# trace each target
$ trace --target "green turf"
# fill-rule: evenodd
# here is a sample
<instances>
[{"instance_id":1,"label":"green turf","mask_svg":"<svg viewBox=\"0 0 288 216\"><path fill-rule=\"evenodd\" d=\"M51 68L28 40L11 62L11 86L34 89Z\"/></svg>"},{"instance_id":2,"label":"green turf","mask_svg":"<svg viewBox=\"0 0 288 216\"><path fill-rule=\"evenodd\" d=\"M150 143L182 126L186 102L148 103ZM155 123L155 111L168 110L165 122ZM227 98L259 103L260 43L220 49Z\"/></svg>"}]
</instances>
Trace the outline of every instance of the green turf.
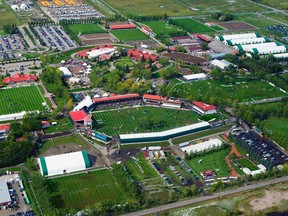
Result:
<instances>
[{"instance_id":1,"label":"green turf","mask_svg":"<svg viewBox=\"0 0 288 216\"><path fill-rule=\"evenodd\" d=\"M57 122L57 125L54 125L48 128L44 129L45 134L53 133L57 132L61 132L69 130L72 130L73 128L73 127L68 117L60 119L54 119L52 120Z\"/></svg>"},{"instance_id":2,"label":"green turf","mask_svg":"<svg viewBox=\"0 0 288 216\"><path fill-rule=\"evenodd\" d=\"M217 25L214 26L211 27L211 28L217 31L221 31L225 29Z\"/></svg>"},{"instance_id":3,"label":"green turf","mask_svg":"<svg viewBox=\"0 0 288 216\"><path fill-rule=\"evenodd\" d=\"M105 31L99 24L95 24L92 23L88 24L77 24L69 25L68 28L77 35L81 32L81 34L90 34L105 33Z\"/></svg>"},{"instance_id":4,"label":"green turf","mask_svg":"<svg viewBox=\"0 0 288 216\"><path fill-rule=\"evenodd\" d=\"M159 34L168 35L174 32L182 31L177 27L172 25L171 25L164 21L150 21L148 22L143 22L143 24L147 25L155 34Z\"/></svg>"},{"instance_id":5,"label":"green turf","mask_svg":"<svg viewBox=\"0 0 288 216\"><path fill-rule=\"evenodd\" d=\"M0 25L0 29L2 29L4 25L11 24L16 24L16 25L20 24L20 23L17 16L15 12L13 12L9 5L5 3L7 1L0 0L0 10L1 18Z\"/></svg>"},{"instance_id":6,"label":"green turf","mask_svg":"<svg viewBox=\"0 0 288 216\"><path fill-rule=\"evenodd\" d=\"M230 146L229 148L220 150L216 152L208 152L207 154L194 157L191 159L186 161L196 173L200 176L200 172L202 172L206 170L213 170L217 172L217 177L227 177L230 175L230 171L228 166L225 160L225 158L229 153L231 150ZM202 159L202 163L198 163L200 159L201 161Z\"/></svg>"},{"instance_id":7,"label":"green turf","mask_svg":"<svg viewBox=\"0 0 288 216\"><path fill-rule=\"evenodd\" d=\"M285 15L281 13L272 13L274 14L270 13L272 14L265 14L265 16L275 19L278 21L283 22L287 24L288 23L288 19L287 15ZM281 25L280 22L279 25Z\"/></svg>"},{"instance_id":8,"label":"green turf","mask_svg":"<svg viewBox=\"0 0 288 216\"><path fill-rule=\"evenodd\" d=\"M135 158L139 159L139 161L138 163L141 167L143 171L143 174L141 171L137 164L136 164L134 160L130 159L125 162L125 165L131 175L134 180L140 181L146 179L155 178L160 177L152 166L146 159L141 152L139 155L135 156Z\"/></svg>"},{"instance_id":9,"label":"green turf","mask_svg":"<svg viewBox=\"0 0 288 216\"><path fill-rule=\"evenodd\" d=\"M110 170L100 170L85 174L80 174L48 180L52 183L54 190L51 194L52 201L56 208L77 209L77 210L84 209L88 205L93 205L99 202L103 203L108 201L112 201L116 203L120 201L124 201L126 198L125 192L121 189L117 182L117 181Z\"/></svg>"},{"instance_id":10,"label":"green turf","mask_svg":"<svg viewBox=\"0 0 288 216\"><path fill-rule=\"evenodd\" d=\"M227 101L237 100L240 102L246 102L268 98L272 98L279 97L287 95L274 87L265 82L257 81L252 81L245 83L223 86L219 81L209 80L205 80L203 81L199 81L191 83L186 83L175 85L173 89L173 96L190 99L209 98L221 98Z\"/></svg>"},{"instance_id":11,"label":"green turf","mask_svg":"<svg viewBox=\"0 0 288 216\"><path fill-rule=\"evenodd\" d=\"M93 118L98 121L102 121L103 123L98 130L109 135L113 135L129 133L134 133L149 132L141 126L141 122L144 118L151 119L157 118L158 120L161 119L164 123L164 127L155 128L154 127L152 131L156 132L183 126L191 124L198 122L198 115L191 111L183 110L170 109L166 108L154 107L144 106L146 107L131 108L119 110L94 112L93 114Z\"/></svg>"},{"instance_id":12,"label":"green turf","mask_svg":"<svg viewBox=\"0 0 288 216\"><path fill-rule=\"evenodd\" d=\"M237 161L243 168L247 168L251 170L252 171L254 171L258 169L257 166L252 163L252 162L245 158L240 158L242 159L238 159Z\"/></svg>"},{"instance_id":13,"label":"green turf","mask_svg":"<svg viewBox=\"0 0 288 216\"><path fill-rule=\"evenodd\" d=\"M272 0L262 0L261 2L264 4L283 10L288 10L288 4L287 0L276 0L278 1Z\"/></svg>"},{"instance_id":14,"label":"green turf","mask_svg":"<svg viewBox=\"0 0 288 216\"><path fill-rule=\"evenodd\" d=\"M42 94L39 86L37 85L33 85L35 86L29 86L12 88L4 89L0 89L0 115L7 114L18 113L22 111L37 111L35 110L44 111L46 107L42 106L42 102L46 102L45 99Z\"/></svg>"},{"instance_id":15,"label":"green turf","mask_svg":"<svg viewBox=\"0 0 288 216\"><path fill-rule=\"evenodd\" d=\"M188 18L184 18L182 19L174 19L173 22L176 26L178 26L191 33L205 33L214 32L215 30L195 20Z\"/></svg>"},{"instance_id":16,"label":"green turf","mask_svg":"<svg viewBox=\"0 0 288 216\"><path fill-rule=\"evenodd\" d=\"M134 64L130 59L129 57L123 57L119 59L118 59L114 62L114 66L123 67L129 66L127 67L132 67Z\"/></svg>"},{"instance_id":17,"label":"green turf","mask_svg":"<svg viewBox=\"0 0 288 216\"><path fill-rule=\"evenodd\" d=\"M149 39L149 37L145 34L139 30L137 29L129 29L125 30L115 30L110 32L117 38L122 41L127 41L142 40Z\"/></svg>"},{"instance_id":18,"label":"green turf","mask_svg":"<svg viewBox=\"0 0 288 216\"><path fill-rule=\"evenodd\" d=\"M252 15L246 16L248 15L245 15L241 16L236 16L236 20L245 22L259 28L262 28L266 26L275 25L279 25L279 23L277 21L271 20L263 16Z\"/></svg>"}]
</instances>

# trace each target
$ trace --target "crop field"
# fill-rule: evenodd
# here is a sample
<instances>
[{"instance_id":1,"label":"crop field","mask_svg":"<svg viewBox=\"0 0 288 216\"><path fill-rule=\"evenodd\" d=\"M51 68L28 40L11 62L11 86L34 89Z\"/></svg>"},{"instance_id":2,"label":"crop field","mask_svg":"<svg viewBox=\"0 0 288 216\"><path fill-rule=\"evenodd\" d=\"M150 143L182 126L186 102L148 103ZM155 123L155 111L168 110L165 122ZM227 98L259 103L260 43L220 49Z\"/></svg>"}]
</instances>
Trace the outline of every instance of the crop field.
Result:
<instances>
[{"instance_id":1,"label":"crop field","mask_svg":"<svg viewBox=\"0 0 288 216\"><path fill-rule=\"evenodd\" d=\"M20 24L20 23L16 15L3 0L0 0L0 10L1 16L0 29L2 29L4 25L11 24Z\"/></svg>"},{"instance_id":2,"label":"crop field","mask_svg":"<svg viewBox=\"0 0 288 216\"><path fill-rule=\"evenodd\" d=\"M77 35L80 33L83 34L92 34L101 33L105 33L105 30L103 29L102 28L99 24L95 24L91 23L92 24L77 24L69 25L68 28Z\"/></svg>"},{"instance_id":3,"label":"crop field","mask_svg":"<svg viewBox=\"0 0 288 216\"><path fill-rule=\"evenodd\" d=\"M122 41L127 41L142 40L149 39L149 37L145 34L139 30L137 29L129 29L125 30L115 30L110 32L117 38Z\"/></svg>"},{"instance_id":4,"label":"crop field","mask_svg":"<svg viewBox=\"0 0 288 216\"><path fill-rule=\"evenodd\" d=\"M16 113L18 113L22 111L34 111L38 110L41 111L45 110L45 107L41 105L43 104L41 103L46 102L38 85L33 85L35 86L18 87L14 88L2 89L0 91L0 115Z\"/></svg>"},{"instance_id":5,"label":"crop field","mask_svg":"<svg viewBox=\"0 0 288 216\"><path fill-rule=\"evenodd\" d=\"M169 85L170 92L171 90L173 96L184 98L198 98L205 98L209 96L209 98L213 97L214 98L224 98L228 100L237 100L240 102L247 102L255 100L285 96L286 94L274 87L265 82L257 81L250 81L246 83L237 84L233 85L229 85L223 86L220 82L211 80L205 80L203 81L199 81L191 83L187 83L179 84L175 85L173 89Z\"/></svg>"},{"instance_id":6,"label":"crop field","mask_svg":"<svg viewBox=\"0 0 288 216\"><path fill-rule=\"evenodd\" d=\"M148 162L145 158L142 153L134 157L138 159L139 159L139 166L131 159L127 160L125 163L125 165L131 175L134 180L140 181L146 179L159 177L159 176L155 170ZM142 173L139 167L140 165L144 173Z\"/></svg>"},{"instance_id":7,"label":"crop field","mask_svg":"<svg viewBox=\"0 0 288 216\"><path fill-rule=\"evenodd\" d=\"M220 150L215 152L208 153L204 155L196 156L191 159L186 161L197 174L199 176L201 176L200 173L206 170L213 170L217 172L217 177L228 177L230 174L230 170L225 160L225 158L229 153L231 150L230 146L229 148ZM198 160L202 160L201 164Z\"/></svg>"},{"instance_id":8,"label":"crop field","mask_svg":"<svg viewBox=\"0 0 288 216\"><path fill-rule=\"evenodd\" d=\"M221 31L225 29L223 28L218 25L214 25L216 26L212 26L211 28L217 31Z\"/></svg>"},{"instance_id":9,"label":"crop field","mask_svg":"<svg viewBox=\"0 0 288 216\"><path fill-rule=\"evenodd\" d=\"M245 158L241 158L243 159L238 159L237 161L243 168L247 168L251 170L252 171L259 169L257 167L257 166L252 163L252 162Z\"/></svg>"},{"instance_id":10,"label":"crop field","mask_svg":"<svg viewBox=\"0 0 288 216\"><path fill-rule=\"evenodd\" d=\"M215 30L199 22L189 18L184 18L182 19L174 19L173 22L176 26L178 26L191 33L205 33L214 32Z\"/></svg>"},{"instance_id":11,"label":"crop field","mask_svg":"<svg viewBox=\"0 0 288 216\"><path fill-rule=\"evenodd\" d=\"M176 1L170 0L139 0L135 1L127 0L129 1L109 0L105 0L105 1L118 11L125 16L133 15L135 16L156 15L162 15L167 14L168 16L187 15L192 15L198 13L189 9L189 8L182 4Z\"/></svg>"},{"instance_id":12,"label":"crop field","mask_svg":"<svg viewBox=\"0 0 288 216\"><path fill-rule=\"evenodd\" d=\"M58 208L75 209L79 210L84 208L88 205L93 205L99 202L103 203L103 202L111 200L115 202L125 200L126 197L124 192L117 183L117 181L110 170L101 170L92 172L87 174L81 174L64 177L57 178L49 180L52 191L51 195L52 203Z\"/></svg>"},{"instance_id":13,"label":"crop field","mask_svg":"<svg viewBox=\"0 0 288 216\"><path fill-rule=\"evenodd\" d=\"M159 34L168 35L173 32L176 32L181 31L178 27L171 25L164 21L149 21L147 22L143 22L143 24L147 25L155 34Z\"/></svg>"},{"instance_id":14,"label":"crop field","mask_svg":"<svg viewBox=\"0 0 288 216\"><path fill-rule=\"evenodd\" d=\"M266 14L265 16L275 19L281 22L283 22L287 24L288 22L288 17L285 15L281 13L272 13L274 14L270 13L272 14ZM281 25L280 23L279 25ZM288 3L287 4L288 6Z\"/></svg>"},{"instance_id":15,"label":"crop field","mask_svg":"<svg viewBox=\"0 0 288 216\"><path fill-rule=\"evenodd\" d=\"M279 23L273 20L267 18L263 16L252 15L252 14L248 16L244 15L245 16L238 16L235 18L239 21L242 21L250 24L256 27L261 28L265 27L266 26L274 25L278 25Z\"/></svg>"},{"instance_id":16,"label":"crop field","mask_svg":"<svg viewBox=\"0 0 288 216\"><path fill-rule=\"evenodd\" d=\"M287 0L276 0L278 1L270 0L263 0L261 3L265 4L269 6L270 6L283 10L288 9L288 4Z\"/></svg>"},{"instance_id":17,"label":"crop field","mask_svg":"<svg viewBox=\"0 0 288 216\"><path fill-rule=\"evenodd\" d=\"M222 11L225 9L225 12L250 12L265 11L269 10L264 7L252 3L245 0L236 0L238 1L230 0L216 0L218 1L212 0L207 0L203 1L195 0L183 0L181 1L192 7L199 10L200 13L207 13L212 14L210 13Z\"/></svg>"},{"instance_id":18,"label":"crop field","mask_svg":"<svg viewBox=\"0 0 288 216\"><path fill-rule=\"evenodd\" d=\"M131 108L108 111L93 112L93 118L98 122L100 122L98 131L102 132L108 135L127 134L131 133L152 132L156 132L183 126L191 124L198 122L198 115L191 111L171 109L166 108L154 107L144 106L146 107ZM155 125L151 130L146 130L146 123L154 125L153 122L157 122L155 121L163 123L159 126Z\"/></svg>"}]
</instances>

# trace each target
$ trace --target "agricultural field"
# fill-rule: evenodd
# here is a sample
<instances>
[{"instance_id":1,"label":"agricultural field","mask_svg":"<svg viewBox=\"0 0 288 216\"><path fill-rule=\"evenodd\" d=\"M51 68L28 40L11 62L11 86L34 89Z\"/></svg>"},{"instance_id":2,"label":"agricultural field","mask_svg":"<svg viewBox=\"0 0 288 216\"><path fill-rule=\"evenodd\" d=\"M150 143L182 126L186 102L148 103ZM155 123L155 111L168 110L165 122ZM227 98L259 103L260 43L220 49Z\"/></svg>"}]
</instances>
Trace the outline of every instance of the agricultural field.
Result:
<instances>
[{"instance_id":1,"label":"agricultural field","mask_svg":"<svg viewBox=\"0 0 288 216\"><path fill-rule=\"evenodd\" d=\"M219 1L211 0L200 1L198 0L181 0L181 2L183 2L191 7L200 10L197 12L202 13L206 13L210 14L214 12L216 12L223 11L225 8L225 12L234 12L232 13L239 12L250 12L265 11L269 10L267 8L257 5L245 0L239 0L235 1L227 0L217 0Z\"/></svg>"},{"instance_id":2,"label":"agricultural field","mask_svg":"<svg viewBox=\"0 0 288 216\"><path fill-rule=\"evenodd\" d=\"M49 180L51 189L52 189L51 197L53 205L57 208L75 209L79 210L84 208L88 205L93 205L99 202L103 203L103 202L112 200L116 203L125 200L126 196L125 192L121 188L117 183L117 181L110 170L105 169L103 170L96 171L86 174L81 174L58 178L53 179Z\"/></svg>"},{"instance_id":3,"label":"agricultural field","mask_svg":"<svg viewBox=\"0 0 288 216\"><path fill-rule=\"evenodd\" d=\"M10 7L6 4L4 0L0 0L0 10L1 16L0 29L2 29L4 25L11 24L16 24L16 25L20 24L20 23L16 14L17 13L14 13Z\"/></svg>"},{"instance_id":4,"label":"agricultural field","mask_svg":"<svg viewBox=\"0 0 288 216\"><path fill-rule=\"evenodd\" d=\"M214 32L215 30L199 22L189 18L184 18L182 19L173 19L173 24L182 28L187 31L191 33L207 33Z\"/></svg>"},{"instance_id":5,"label":"agricultural field","mask_svg":"<svg viewBox=\"0 0 288 216\"><path fill-rule=\"evenodd\" d=\"M230 146L229 148L224 149L214 152L209 152L204 155L204 154L197 156L196 156L189 160L186 160L187 164L195 171L198 176L201 176L200 173L206 170L213 170L217 172L217 177L228 177L230 174L230 170L226 162L225 158L229 153L231 150ZM202 160L201 164L198 160Z\"/></svg>"},{"instance_id":6,"label":"agricultural field","mask_svg":"<svg viewBox=\"0 0 288 216\"><path fill-rule=\"evenodd\" d=\"M279 23L273 20L267 18L263 16L252 15L252 14L248 16L244 15L242 16L238 16L237 15L236 20L245 22L250 24L258 28L262 28L266 26L275 25L279 25Z\"/></svg>"},{"instance_id":7,"label":"agricultural field","mask_svg":"<svg viewBox=\"0 0 288 216\"><path fill-rule=\"evenodd\" d=\"M158 35L158 34L167 35L172 34L170 33L181 31L178 27L171 25L164 21L146 21L148 22L143 22L143 24L147 25L154 33Z\"/></svg>"},{"instance_id":8,"label":"agricultural field","mask_svg":"<svg viewBox=\"0 0 288 216\"><path fill-rule=\"evenodd\" d=\"M35 110L44 111L45 107L41 104L46 101L40 89L41 87L37 85L33 85L33 86L10 88L1 89L0 92L0 115L16 113L18 113L22 111L37 111Z\"/></svg>"},{"instance_id":9,"label":"agricultural field","mask_svg":"<svg viewBox=\"0 0 288 216\"><path fill-rule=\"evenodd\" d=\"M149 37L145 34L139 30L137 29L129 29L125 30L118 30L110 31L115 37L122 41L129 41L142 40L149 39Z\"/></svg>"},{"instance_id":10,"label":"agricultural field","mask_svg":"<svg viewBox=\"0 0 288 216\"><path fill-rule=\"evenodd\" d=\"M217 31L221 31L225 29L221 27L218 25L214 25L216 26L211 26L211 28Z\"/></svg>"},{"instance_id":11,"label":"agricultural field","mask_svg":"<svg viewBox=\"0 0 288 216\"><path fill-rule=\"evenodd\" d=\"M80 33L83 34L92 34L101 33L105 33L105 31L99 24L95 24L92 23L88 24L77 24L69 25L68 27L71 31L77 35Z\"/></svg>"},{"instance_id":12,"label":"agricultural field","mask_svg":"<svg viewBox=\"0 0 288 216\"><path fill-rule=\"evenodd\" d=\"M237 84L233 85L221 85L220 81L207 80L199 81L191 83L186 83L174 85L174 88L169 86L170 91L170 95L172 95L176 97L201 100L199 99L219 98L226 99L226 102L234 100L241 102L246 102L268 98L272 98L279 97L287 95L274 87L265 82L257 81L250 81L246 83Z\"/></svg>"},{"instance_id":13,"label":"agricultural field","mask_svg":"<svg viewBox=\"0 0 288 216\"><path fill-rule=\"evenodd\" d=\"M242 159L238 159L237 161L243 168L247 168L251 170L252 171L254 171L258 169L257 166L252 163L252 162L245 158L240 158Z\"/></svg>"},{"instance_id":14,"label":"agricultural field","mask_svg":"<svg viewBox=\"0 0 288 216\"><path fill-rule=\"evenodd\" d=\"M191 124L198 122L198 115L191 111L170 109L166 108L143 106L145 107L131 108L118 110L94 112L92 117L98 122L100 122L98 131L102 132L108 135L127 134L131 133L152 132L156 132L183 126ZM147 130L147 126L152 125L151 130ZM157 123L157 125L154 124Z\"/></svg>"},{"instance_id":15,"label":"agricultural field","mask_svg":"<svg viewBox=\"0 0 288 216\"><path fill-rule=\"evenodd\" d=\"M176 1L170 0L164 0L166 1L158 0L146 0L130 1L108 0L104 0L111 6L121 13L122 15L127 16L131 15L136 16L157 15L162 15L167 14L168 16L187 15L191 15L196 14L198 13L189 9L189 8L182 4Z\"/></svg>"},{"instance_id":16,"label":"agricultural field","mask_svg":"<svg viewBox=\"0 0 288 216\"><path fill-rule=\"evenodd\" d=\"M271 13L264 15L273 19L276 19L278 21L283 22L287 24L288 22L288 17L285 15L281 13L275 13L271 14L273 13L269 14ZM279 25L283 25L281 24L279 23Z\"/></svg>"},{"instance_id":17,"label":"agricultural field","mask_svg":"<svg viewBox=\"0 0 288 216\"><path fill-rule=\"evenodd\" d=\"M269 6L270 6L283 10L287 10L288 8L288 4L287 0L280 0L276 1L272 0L262 0L261 3L265 4Z\"/></svg>"}]
</instances>

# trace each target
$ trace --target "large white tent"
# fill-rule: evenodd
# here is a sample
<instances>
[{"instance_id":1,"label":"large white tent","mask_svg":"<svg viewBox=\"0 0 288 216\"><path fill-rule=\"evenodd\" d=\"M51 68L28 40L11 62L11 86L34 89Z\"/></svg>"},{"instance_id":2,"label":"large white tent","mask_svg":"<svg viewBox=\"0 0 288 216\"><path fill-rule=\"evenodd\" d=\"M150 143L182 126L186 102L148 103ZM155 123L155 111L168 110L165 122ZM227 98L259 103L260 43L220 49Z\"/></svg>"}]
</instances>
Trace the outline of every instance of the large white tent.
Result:
<instances>
[{"instance_id":1,"label":"large white tent","mask_svg":"<svg viewBox=\"0 0 288 216\"><path fill-rule=\"evenodd\" d=\"M41 174L44 176L51 176L74 172L84 170L90 167L90 163L87 152L84 150L81 151L70 153L51 156L38 158L38 163L40 167Z\"/></svg>"},{"instance_id":2,"label":"large white tent","mask_svg":"<svg viewBox=\"0 0 288 216\"><path fill-rule=\"evenodd\" d=\"M204 150L208 149L214 146L217 147L222 145L222 141L220 139L216 138L214 139L210 139L210 140L195 144L183 147L181 150L184 152L187 152L189 154L192 152L200 152Z\"/></svg>"}]
</instances>

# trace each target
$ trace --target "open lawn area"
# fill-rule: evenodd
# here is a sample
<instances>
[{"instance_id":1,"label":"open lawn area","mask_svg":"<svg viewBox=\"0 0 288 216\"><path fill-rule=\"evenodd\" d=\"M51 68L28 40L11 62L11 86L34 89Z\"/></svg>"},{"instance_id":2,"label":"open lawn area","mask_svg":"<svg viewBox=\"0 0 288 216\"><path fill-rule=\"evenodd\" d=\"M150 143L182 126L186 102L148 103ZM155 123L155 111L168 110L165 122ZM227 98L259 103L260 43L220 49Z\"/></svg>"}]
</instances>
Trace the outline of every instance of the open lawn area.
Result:
<instances>
[{"instance_id":1,"label":"open lawn area","mask_svg":"<svg viewBox=\"0 0 288 216\"><path fill-rule=\"evenodd\" d=\"M230 174L230 170L225 160L225 158L229 153L231 150L230 146L229 148L224 149L214 152L212 152L193 157L192 159L186 161L197 174L199 176L201 176L200 173L206 170L213 170L217 172L217 177L228 177ZM201 164L198 160L202 160Z\"/></svg>"},{"instance_id":2,"label":"open lawn area","mask_svg":"<svg viewBox=\"0 0 288 216\"><path fill-rule=\"evenodd\" d=\"M139 167L134 160L130 159L125 162L125 165L131 175L134 180L140 181L146 179L155 178L159 177L159 176L155 170L149 163L145 158L141 152L136 156L134 157L136 158L140 161L138 161ZM142 168L143 172L140 170L140 166Z\"/></svg>"},{"instance_id":3,"label":"open lawn area","mask_svg":"<svg viewBox=\"0 0 288 216\"><path fill-rule=\"evenodd\" d=\"M205 81L200 81L189 83L178 84L174 86L172 92L170 92L170 96L172 95L176 97L194 99L201 100L211 98L218 98L223 99L224 103L231 103L231 101L236 100L240 102L246 102L268 98L272 98L279 97L287 95L274 87L265 82L257 81L250 81L246 83L237 84L231 85L221 85L220 81L207 80L203 80Z\"/></svg>"},{"instance_id":4,"label":"open lawn area","mask_svg":"<svg viewBox=\"0 0 288 216\"><path fill-rule=\"evenodd\" d=\"M77 35L80 33L83 34L92 34L101 33L105 33L105 31L99 24L95 24L91 23L89 24L77 24L69 25L68 28Z\"/></svg>"},{"instance_id":5,"label":"open lawn area","mask_svg":"<svg viewBox=\"0 0 288 216\"><path fill-rule=\"evenodd\" d=\"M134 61L133 63L130 59L130 57L123 57L119 59L118 59L114 62L114 66L117 67L117 66L120 67L125 68L126 66L131 67L134 65Z\"/></svg>"},{"instance_id":6,"label":"open lawn area","mask_svg":"<svg viewBox=\"0 0 288 216\"><path fill-rule=\"evenodd\" d=\"M182 31L178 27L171 25L164 21L147 21L149 22L144 22L142 23L146 25L156 34L168 35L174 32Z\"/></svg>"},{"instance_id":7,"label":"open lawn area","mask_svg":"<svg viewBox=\"0 0 288 216\"><path fill-rule=\"evenodd\" d=\"M0 89L0 115L7 114L18 113L22 111L37 111L35 110L44 111L45 107L41 104L46 101L40 89L41 87L37 85L36 85L31 86L19 87L14 88L10 88Z\"/></svg>"},{"instance_id":8,"label":"open lawn area","mask_svg":"<svg viewBox=\"0 0 288 216\"><path fill-rule=\"evenodd\" d=\"M190 6L199 10L199 12L204 13L208 13L210 14L214 12L224 11L227 12L251 12L262 11L266 11L269 10L263 7L245 0L236 0L238 1L230 0L216 0L218 1L212 0L207 0L203 1L195 0L183 0L180 2L183 2Z\"/></svg>"},{"instance_id":9,"label":"open lawn area","mask_svg":"<svg viewBox=\"0 0 288 216\"><path fill-rule=\"evenodd\" d=\"M16 25L20 24L20 23L17 17L16 12L15 14L5 2L7 1L0 0L0 12L1 16L0 29L2 29L4 25L11 24L16 24Z\"/></svg>"},{"instance_id":10,"label":"open lawn area","mask_svg":"<svg viewBox=\"0 0 288 216\"><path fill-rule=\"evenodd\" d=\"M274 14L270 13L272 14L266 14L265 16L278 20L282 22L285 22L286 24L288 23L288 19L287 15L285 15L281 13L272 13ZM288 6L288 1L287 4Z\"/></svg>"},{"instance_id":11,"label":"open lawn area","mask_svg":"<svg viewBox=\"0 0 288 216\"><path fill-rule=\"evenodd\" d=\"M252 171L259 169L257 167L257 166L252 163L252 162L245 158L240 158L242 159L238 159L237 161L243 168L247 168L251 170Z\"/></svg>"},{"instance_id":12,"label":"open lawn area","mask_svg":"<svg viewBox=\"0 0 288 216\"><path fill-rule=\"evenodd\" d=\"M262 28L266 26L275 25L279 25L279 23L273 20L272 20L260 15L259 16L250 14L252 15L246 16L248 15L238 16L237 15L236 20L245 22L254 26L258 28Z\"/></svg>"},{"instance_id":13,"label":"open lawn area","mask_svg":"<svg viewBox=\"0 0 288 216\"><path fill-rule=\"evenodd\" d=\"M191 124L198 122L198 115L191 111L187 110L180 110L164 108L156 107L142 106L144 107L131 108L107 111L94 112L93 117L98 123L99 127L98 131L102 132L108 135L127 134L131 133L152 132L162 131Z\"/></svg>"},{"instance_id":14,"label":"open lawn area","mask_svg":"<svg viewBox=\"0 0 288 216\"><path fill-rule=\"evenodd\" d=\"M145 34L139 30L137 29L127 29L123 30L115 30L110 32L117 38L122 41L126 41L143 40L150 38Z\"/></svg>"},{"instance_id":15,"label":"open lawn area","mask_svg":"<svg viewBox=\"0 0 288 216\"><path fill-rule=\"evenodd\" d=\"M286 0L276 0L278 1L272 0L262 0L261 3L265 4L269 6L270 6L283 10L287 10L288 8L288 1Z\"/></svg>"},{"instance_id":16,"label":"open lawn area","mask_svg":"<svg viewBox=\"0 0 288 216\"><path fill-rule=\"evenodd\" d=\"M166 14L169 16L175 16L179 15L179 16L196 14L196 12L189 9L189 8L182 4L177 1L169 0L140 0L134 1L128 0L124 1L114 0L105 0L105 1L118 11L125 16L133 15L135 16L156 15L162 15Z\"/></svg>"},{"instance_id":17,"label":"open lawn area","mask_svg":"<svg viewBox=\"0 0 288 216\"><path fill-rule=\"evenodd\" d=\"M103 203L104 202L113 200L113 202L123 201L126 197L125 192L121 189L111 171L106 169L92 172L87 174L80 174L64 177L57 178L49 180L51 189L52 189L51 197L53 204L56 208L77 209L77 210L84 209L88 205L93 205L99 202Z\"/></svg>"},{"instance_id":18,"label":"open lawn area","mask_svg":"<svg viewBox=\"0 0 288 216\"><path fill-rule=\"evenodd\" d=\"M214 32L215 30L195 20L188 18L184 18L182 19L173 19L173 24L182 28L187 31L191 33L205 33Z\"/></svg>"}]
</instances>

